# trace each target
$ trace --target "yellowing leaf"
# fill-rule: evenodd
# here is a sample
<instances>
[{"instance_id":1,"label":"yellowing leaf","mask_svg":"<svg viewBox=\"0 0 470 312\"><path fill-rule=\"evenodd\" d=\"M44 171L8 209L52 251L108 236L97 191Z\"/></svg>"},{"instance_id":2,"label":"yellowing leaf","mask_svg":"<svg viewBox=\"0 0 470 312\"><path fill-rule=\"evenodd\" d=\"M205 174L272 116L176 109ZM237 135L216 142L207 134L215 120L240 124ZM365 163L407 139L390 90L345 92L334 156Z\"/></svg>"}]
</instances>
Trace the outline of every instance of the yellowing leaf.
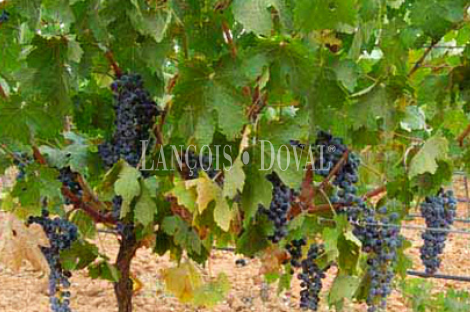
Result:
<instances>
[{"instance_id":1,"label":"yellowing leaf","mask_svg":"<svg viewBox=\"0 0 470 312\"><path fill-rule=\"evenodd\" d=\"M201 177L203 178L198 179L197 190L198 195L197 198L197 202L199 210L199 212L201 215L206 208L207 208L208 204L214 200L216 198L218 190L217 191L218 186L210 179L206 177Z\"/></svg>"},{"instance_id":2,"label":"yellowing leaf","mask_svg":"<svg viewBox=\"0 0 470 312\"><path fill-rule=\"evenodd\" d=\"M34 269L49 274L49 266L40 249L39 246L49 247L49 242L47 237L43 231L40 225L31 225L30 227L26 227L23 222L19 220L12 214L7 214L6 216L0 219L0 262L15 271L19 271L24 263L23 260L30 262Z\"/></svg>"},{"instance_id":3,"label":"yellowing leaf","mask_svg":"<svg viewBox=\"0 0 470 312\"><path fill-rule=\"evenodd\" d=\"M437 160L443 159L446 157L448 150L448 141L444 138L440 136L434 136L427 140L424 144L420 151L415 155L411 161L409 171L409 177L412 178L420 174L428 172L434 174L438 167Z\"/></svg>"},{"instance_id":4,"label":"yellowing leaf","mask_svg":"<svg viewBox=\"0 0 470 312\"><path fill-rule=\"evenodd\" d=\"M219 200L216 201L216 206L214 210L214 219L216 223L222 230L227 231L230 229L230 224L232 216L230 208L227 202L223 197L219 197Z\"/></svg>"},{"instance_id":5,"label":"yellowing leaf","mask_svg":"<svg viewBox=\"0 0 470 312\"><path fill-rule=\"evenodd\" d=\"M197 202L199 208L199 212L202 213L207 207L210 202L215 201L214 215L214 219L216 223L222 230L227 231L229 230L232 217L231 210L223 194L223 190L211 179L205 174L201 174L201 177L196 180L197 184L196 188L198 193Z\"/></svg>"},{"instance_id":6,"label":"yellowing leaf","mask_svg":"<svg viewBox=\"0 0 470 312\"><path fill-rule=\"evenodd\" d=\"M174 188L165 195L170 195L176 198L178 205L186 207L190 212L194 212L197 208L196 206L197 194L195 190L188 184L183 181L179 181L175 183ZM190 181L196 181L195 179Z\"/></svg>"},{"instance_id":7,"label":"yellowing leaf","mask_svg":"<svg viewBox=\"0 0 470 312\"><path fill-rule=\"evenodd\" d=\"M166 290L170 292L182 302L185 303L189 302L194 299L194 294L195 290L201 286L202 280L200 275L196 267L189 261L181 264L180 266L164 270L162 275L165 282Z\"/></svg>"}]
</instances>

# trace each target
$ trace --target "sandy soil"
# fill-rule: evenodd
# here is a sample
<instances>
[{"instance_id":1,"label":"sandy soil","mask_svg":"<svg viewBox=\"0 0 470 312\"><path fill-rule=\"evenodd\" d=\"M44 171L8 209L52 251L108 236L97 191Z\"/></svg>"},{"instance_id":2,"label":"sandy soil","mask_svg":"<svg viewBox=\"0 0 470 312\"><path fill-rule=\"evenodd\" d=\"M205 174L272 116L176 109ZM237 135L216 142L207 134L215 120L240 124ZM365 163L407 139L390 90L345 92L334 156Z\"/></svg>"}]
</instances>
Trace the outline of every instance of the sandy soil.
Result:
<instances>
[{"instance_id":1,"label":"sandy soil","mask_svg":"<svg viewBox=\"0 0 470 312\"><path fill-rule=\"evenodd\" d=\"M297 308L299 287L295 280L292 290L279 296L276 295L276 285L267 286L259 275L260 261L249 259L246 267L237 267L234 261L240 257L229 252L215 251L211 258L209 275L215 276L222 271L229 277L232 287L225 301L212 309L217 312L236 311L242 312L249 311L292 312L301 311ZM209 311L208 309L200 309L181 304L173 297L165 292L161 280L161 270L173 266L167 257L158 258L147 250L142 248L133 262L132 270L143 283L143 289L135 295L134 304L136 312ZM14 273L0 265L0 312L47 312L49 300L46 291L47 283L45 278L27 266L19 273ZM91 280L84 271L74 273L72 280L72 307L74 312L117 312L112 284L106 281ZM470 276L470 234L450 234L440 273ZM408 251L414 262L416 270L423 270L419 260L420 231L403 230L404 235L412 241L413 247ZM95 243L106 253L114 257L118 247L115 238L108 234L99 234ZM444 280L432 280L436 290L444 290L451 287L470 291L470 283L457 282ZM404 300L399 292L395 291L388 300L388 311L412 311L404 306ZM346 311L365 311L364 305L347 302ZM465 218L470 217L467 205L462 203L459 207L459 217ZM470 223L457 222L454 227L470 231ZM328 289L332 281L334 272L332 270L326 279L324 289ZM422 219L415 219L407 224L423 225ZM463 187L461 183L456 183L457 192L462 195ZM319 311L329 311L324 303Z\"/></svg>"}]
</instances>

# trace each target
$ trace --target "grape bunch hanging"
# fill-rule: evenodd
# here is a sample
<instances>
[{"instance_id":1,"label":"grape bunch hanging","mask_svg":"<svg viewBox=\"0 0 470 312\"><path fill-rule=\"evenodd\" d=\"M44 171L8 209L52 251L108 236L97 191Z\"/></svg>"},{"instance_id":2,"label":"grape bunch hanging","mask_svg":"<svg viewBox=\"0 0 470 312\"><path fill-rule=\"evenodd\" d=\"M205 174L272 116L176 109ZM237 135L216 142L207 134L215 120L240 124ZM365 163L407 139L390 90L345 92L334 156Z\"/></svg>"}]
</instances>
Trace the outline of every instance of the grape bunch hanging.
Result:
<instances>
[{"instance_id":1,"label":"grape bunch hanging","mask_svg":"<svg viewBox=\"0 0 470 312\"><path fill-rule=\"evenodd\" d=\"M264 214L274 223L274 233L267 238L274 243L279 243L288 233L287 229L288 221L288 214L294 200L297 195L295 190L291 189L284 184L276 173L272 173L266 177L273 184L272 200L268 209L261 205L259 207L258 214Z\"/></svg>"},{"instance_id":2,"label":"grape bunch hanging","mask_svg":"<svg viewBox=\"0 0 470 312\"><path fill-rule=\"evenodd\" d=\"M315 169L315 173L325 178L328 177L333 168L344 158L343 162L336 173L332 184L337 187L336 191L330 198L331 204L340 204L346 206L358 205L363 207L364 202L357 194L357 189L355 185L358 181L358 170L360 163L359 157L354 153L350 152L341 138L335 137L329 133L324 131L319 131L317 135L317 139L313 147L316 154Z\"/></svg>"},{"instance_id":3,"label":"grape bunch hanging","mask_svg":"<svg viewBox=\"0 0 470 312\"><path fill-rule=\"evenodd\" d=\"M380 309L386 309L386 298L391 294L394 275L394 271L398 258L397 254L398 249L402 247L404 239L400 233L399 218L399 214L395 212L390 212L387 206L382 206L377 211L369 207L363 210L354 223L354 228L353 233L362 243L363 251L369 254L367 261L368 268L367 273L370 281L368 295L366 301L368 305L368 312L374 312Z\"/></svg>"},{"instance_id":4,"label":"grape bunch hanging","mask_svg":"<svg viewBox=\"0 0 470 312\"><path fill-rule=\"evenodd\" d=\"M70 271L64 270L60 261L60 253L65 250L69 249L74 241L78 240L78 231L76 226L70 222L62 218L57 217L53 219L50 218L48 210L43 209L41 217L30 217L27 224L39 224L43 229L49 240L50 247L40 247L47 261L50 269L49 284L48 290L50 299L51 308L53 312L71 312L70 305L70 283L69 279L72 275Z\"/></svg>"},{"instance_id":5,"label":"grape bunch hanging","mask_svg":"<svg viewBox=\"0 0 470 312\"><path fill-rule=\"evenodd\" d=\"M130 165L135 167L139 164L142 154L142 147L143 141L148 141L151 137L150 133L153 127L156 118L160 113L156 104L151 98L149 93L144 88L144 83L141 76L137 74L125 74L114 81L111 86L113 92L115 105L115 129L112 141L103 143L99 147L99 152L106 166L110 167L120 159L127 161Z\"/></svg>"},{"instance_id":6,"label":"grape bunch hanging","mask_svg":"<svg viewBox=\"0 0 470 312\"><path fill-rule=\"evenodd\" d=\"M324 247L322 244L313 243L310 246L305 259L301 263L301 273L299 273L297 277L301 281L300 285L302 289L300 292L300 308L306 310L317 311L319 306L320 299L319 295L322 289L322 279L326 277L325 272L329 269L329 265L325 268L320 268L315 262L324 252Z\"/></svg>"},{"instance_id":7,"label":"grape bunch hanging","mask_svg":"<svg viewBox=\"0 0 470 312\"><path fill-rule=\"evenodd\" d=\"M448 191L440 190L436 196L432 196L426 197L424 202L420 206L420 211L422 216L425 220L427 229L422 235L424 243L420 250L422 263L425 267L426 273L431 274L436 273L440 266L441 262L440 256L443 252L448 233L449 232L444 231L450 229L454 221L456 213L457 202L452 191Z\"/></svg>"}]
</instances>

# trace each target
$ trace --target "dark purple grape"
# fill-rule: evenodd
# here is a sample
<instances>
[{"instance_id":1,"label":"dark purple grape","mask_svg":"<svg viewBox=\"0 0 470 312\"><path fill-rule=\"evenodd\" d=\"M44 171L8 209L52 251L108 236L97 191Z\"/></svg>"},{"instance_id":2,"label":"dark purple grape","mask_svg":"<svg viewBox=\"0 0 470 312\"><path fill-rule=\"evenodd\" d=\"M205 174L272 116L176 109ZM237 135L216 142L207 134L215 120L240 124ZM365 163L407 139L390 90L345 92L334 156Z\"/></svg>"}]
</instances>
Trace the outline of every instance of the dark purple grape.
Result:
<instances>
[{"instance_id":1,"label":"dark purple grape","mask_svg":"<svg viewBox=\"0 0 470 312\"><path fill-rule=\"evenodd\" d=\"M111 142L106 142L97 147L105 166L110 167L120 159L124 159L131 165L135 167L139 164L142 156L142 145L143 141L148 141L151 137L151 131L156 118L160 113L156 104L151 98L149 93L144 88L143 80L141 76L137 74L124 74L110 85L113 92L115 104L115 130Z\"/></svg>"},{"instance_id":2,"label":"dark purple grape","mask_svg":"<svg viewBox=\"0 0 470 312\"><path fill-rule=\"evenodd\" d=\"M454 196L452 191L445 192L441 189L436 196L426 197L424 202L420 206L421 215L425 220L427 229L422 235L424 243L420 250L422 263L425 267L426 273L431 274L436 273L440 266L441 262L440 256L444 250L448 232L436 230L433 229L447 230L451 228L456 214L457 201Z\"/></svg>"},{"instance_id":3,"label":"dark purple grape","mask_svg":"<svg viewBox=\"0 0 470 312\"><path fill-rule=\"evenodd\" d=\"M63 218L57 218L51 219L48 209L43 209L40 217L30 217L27 224L40 224L49 240L50 247L40 247L47 261L50 269L49 282L49 288L50 304L52 312L71 312L70 306L70 291L63 291L70 287L69 279L72 275L71 272L63 269L60 260L60 253L65 250L69 249L74 241L78 240L78 231L76 226Z\"/></svg>"}]
</instances>

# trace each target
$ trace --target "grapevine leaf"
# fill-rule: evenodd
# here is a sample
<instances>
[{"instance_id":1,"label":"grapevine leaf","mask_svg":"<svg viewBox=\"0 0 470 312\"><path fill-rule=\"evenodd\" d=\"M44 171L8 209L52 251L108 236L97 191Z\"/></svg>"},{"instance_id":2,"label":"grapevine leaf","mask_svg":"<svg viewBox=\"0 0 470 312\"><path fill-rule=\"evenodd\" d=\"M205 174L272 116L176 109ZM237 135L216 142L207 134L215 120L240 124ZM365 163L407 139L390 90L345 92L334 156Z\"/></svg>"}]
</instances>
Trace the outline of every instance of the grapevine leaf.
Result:
<instances>
[{"instance_id":1,"label":"grapevine leaf","mask_svg":"<svg viewBox=\"0 0 470 312\"><path fill-rule=\"evenodd\" d=\"M115 283L119 281L120 277L120 273L118 269L107 261L100 261L100 262L93 264L92 265L88 267L89 274L92 279L96 279L99 278L110 281Z\"/></svg>"},{"instance_id":2,"label":"grapevine leaf","mask_svg":"<svg viewBox=\"0 0 470 312\"><path fill-rule=\"evenodd\" d=\"M193 300L195 291L200 287L202 283L202 279L198 270L191 262L188 261L181 264L177 267L165 269L162 274L164 282L165 282L166 290L170 292L182 302L186 303Z\"/></svg>"},{"instance_id":3,"label":"grapevine leaf","mask_svg":"<svg viewBox=\"0 0 470 312\"><path fill-rule=\"evenodd\" d=\"M198 210L201 215L209 204L216 199L218 190L217 191L217 186L211 179L204 175L197 180L197 195L198 193L197 200Z\"/></svg>"},{"instance_id":4,"label":"grapevine leaf","mask_svg":"<svg viewBox=\"0 0 470 312\"><path fill-rule=\"evenodd\" d=\"M266 240L267 235L263 228L259 226L250 226L241 236L237 241L237 246L236 251L247 256L254 256L258 252L264 249L270 245L267 239Z\"/></svg>"},{"instance_id":5,"label":"grapevine leaf","mask_svg":"<svg viewBox=\"0 0 470 312\"><path fill-rule=\"evenodd\" d=\"M373 130L377 129L377 119L382 118L389 121L392 117L394 108L393 108L390 96L385 88L379 85L369 92L361 96L357 100L357 102L352 105L349 112L352 119L352 127L356 130L364 126Z\"/></svg>"},{"instance_id":6,"label":"grapevine leaf","mask_svg":"<svg viewBox=\"0 0 470 312\"><path fill-rule=\"evenodd\" d=\"M196 203L197 199L197 193L194 188L190 187L187 187L187 186L186 182L182 181L177 181L179 182L176 182L173 189L168 193L177 198L177 200L178 204L183 206L187 208L191 212L195 212L197 209Z\"/></svg>"},{"instance_id":7,"label":"grapevine leaf","mask_svg":"<svg viewBox=\"0 0 470 312\"><path fill-rule=\"evenodd\" d=\"M141 193L139 197L136 202L135 209L135 219L145 227L153 222L154 217L157 213L157 209L156 205L151 196L150 191L142 180L140 184L141 189Z\"/></svg>"},{"instance_id":8,"label":"grapevine leaf","mask_svg":"<svg viewBox=\"0 0 470 312\"><path fill-rule=\"evenodd\" d=\"M96 234L96 228L92 218L84 212L82 210L78 210L73 213L71 220L77 227L79 231L84 238L94 238Z\"/></svg>"},{"instance_id":9,"label":"grapevine leaf","mask_svg":"<svg viewBox=\"0 0 470 312\"><path fill-rule=\"evenodd\" d=\"M99 250L96 246L89 243L84 240L78 240L73 243L70 249L65 250L61 252L61 263L66 270L80 270L85 268L96 260L99 254Z\"/></svg>"},{"instance_id":10,"label":"grapevine leaf","mask_svg":"<svg viewBox=\"0 0 470 312\"><path fill-rule=\"evenodd\" d=\"M338 245L338 240L341 234L341 230L340 232L336 227L335 229L331 228L325 228L322 235L325 243L325 252L327 256L327 262L336 261L337 258L339 254Z\"/></svg>"},{"instance_id":11,"label":"grapevine leaf","mask_svg":"<svg viewBox=\"0 0 470 312\"><path fill-rule=\"evenodd\" d=\"M23 264L23 260L28 261L35 269L43 272L49 275L50 270L47 262L39 246L49 247L49 241L41 226L37 225L31 225L30 227L26 227L23 222L19 220L12 214L7 214L0 217L0 263L1 263L18 272Z\"/></svg>"},{"instance_id":12,"label":"grapevine leaf","mask_svg":"<svg viewBox=\"0 0 470 312\"><path fill-rule=\"evenodd\" d=\"M434 174L438 167L437 160L442 160L447 157L448 149L448 141L443 137L437 135L432 137L425 142L423 146L413 158L411 161L409 171L409 177L412 178L420 174L428 172Z\"/></svg>"},{"instance_id":13,"label":"grapevine leaf","mask_svg":"<svg viewBox=\"0 0 470 312\"><path fill-rule=\"evenodd\" d=\"M216 205L214 211L214 220L219 227L223 230L227 232L230 228L231 219L232 217L231 210L227 202L221 193L218 198L218 200L216 200Z\"/></svg>"},{"instance_id":14,"label":"grapevine leaf","mask_svg":"<svg viewBox=\"0 0 470 312\"><path fill-rule=\"evenodd\" d=\"M333 305L340 301L343 301L344 299L351 300L361 283L361 279L355 276L343 275L337 275L330 290L328 299L330 305Z\"/></svg>"},{"instance_id":15,"label":"grapevine leaf","mask_svg":"<svg viewBox=\"0 0 470 312\"><path fill-rule=\"evenodd\" d=\"M339 29L343 25L354 25L356 20L357 10L355 0L332 0L328 1L316 0L301 0L297 1L294 13L294 19L295 23L298 28L306 31L326 29Z\"/></svg>"},{"instance_id":16,"label":"grapevine leaf","mask_svg":"<svg viewBox=\"0 0 470 312\"><path fill-rule=\"evenodd\" d=\"M195 290L194 293L193 304L197 306L204 306L210 308L214 306L225 299L226 294L230 291L230 283L227 277L224 273L220 273L215 280L209 282L204 284Z\"/></svg>"},{"instance_id":17,"label":"grapevine leaf","mask_svg":"<svg viewBox=\"0 0 470 312\"><path fill-rule=\"evenodd\" d=\"M249 1L239 0L235 0L232 6L232 10L236 19L242 24L247 31L251 31L258 35L269 35L271 32L273 24L272 19L272 14L269 9L271 7L275 7L278 11L281 5L281 1L277 0L257 0Z\"/></svg>"},{"instance_id":18,"label":"grapevine leaf","mask_svg":"<svg viewBox=\"0 0 470 312\"><path fill-rule=\"evenodd\" d=\"M420 28L429 36L436 40L441 38L448 31L452 28L453 24L457 23L463 20L464 14L464 8L467 2L464 0L418 0L413 3L410 14L411 21L415 26Z\"/></svg>"},{"instance_id":19,"label":"grapevine leaf","mask_svg":"<svg viewBox=\"0 0 470 312\"><path fill-rule=\"evenodd\" d=\"M356 238L350 230L344 232L338 239L339 258L338 260L339 268L344 272L348 273L353 274L357 271L357 267L359 263L359 259L361 254L360 250L362 245L360 241Z\"/></svg>"},{"instance_id":20,"label":"grapevine leaf","mask_svg":"<svg viewBox=\"0 0 470 312\"><path fill-rule=\"evenodd\" d=\"M119 173L119 177L114 184L114 190L117 195L122 197L123 201L121 211L121 218L124 218L130 211L130 205L132 201L135 197L139 196L141 192L141 187L139 181L140 176L140 172L136 169L125 163L122 169Z\"/></svg>"},{"instance_id":21,"label":"grapevine leaf","mask_svg":"<svg viewBox=\"0 0 470 312\"><path fill-rule=\"evenodd\" d=\"M257 149L251 149L249 154L250 156L250 163L245 168L246 180L242 195L242 204L241 206L245 213L244 223L245 227L249 224L257 211L259 204L269 208L272 197L272 184L266 179L266 175L270 172L259 170L258 163L260 164L260 151Z\"/></svg>"},{"instance_id":22,"label":"grapevine leaf","mask_svg":"<svg viewBox=\"0 0 470 312\"><path fill-rule=\"evenodd\" d=\"M38 35L32 40L33 49L27 58L27 63L30 69L34 69L34 73L26 83L31 84L31 88L27 88L42 96L47 101L54 103L54 109L64 115L69 110L70 97L68 96L70 81L70 73L67 69L66 65L68 58L68 43L65 37L61 38L57 37L47 39Z\"/></svg>"},{"instance_id":23,"label":"grapevine leaf","mask_svg":"<svg viewBox=\"0 0 470 312\"><path fill-rule=\"evenodd\" d=\"M206 121L200 121L212 116L212 112L216 114L218 121L217 125L223 133L230 139L237 137L244 124L245 120L243 109L243 104L244 100L238 93L236 87L232 84L240 77L234 76L234 71L230 62L224 59L215 69L211 68L207 63L199 60L195 60L190 64L184 64L180 70L180 77L177 84L174 89L175 98L174 103L177 115L181 117L180 130L189 137L196 133L203 135L197 140L207 142L208 125ZM202 125L203 129L199 129Z\"/></svg>"},{"instance_id":24,"label":"grapevine leaf","mask_svg":"<svg viewBox=\"0 0 470 312\"><path fill-rule=\"evenodd\" d=\"M133 0L131 1L134 6L134 10L129 11L128 14L134 26L142 35L146 35L150 36L157 42L161 42L164 38L164 36L172 19L171 11L163 9L158 10L154 10L149 8L146 2L137 0Z\"/></svg>"},{"instance_id":25,"label":"grapevine leaf","mask_svg":"<svg viewBox=\"0 0 470 312\"><path fill-rule=\"evenodd\" d=\"M451 132L452 135L456 136L460 134L462 128L463 130L469 122L465 114L462 110L452 110L446 112L443 118L443 127Z\"/></svg>"},{"instance_id":26,"label":"grapevine leaf","mask_svg":"<svg viewBox=\"0 0 470 312\"><path fill-rule=\"evenodd\" d=\"M413 246L410 241L406 240L405 240L403 244L402 248L399 249L397 253L398 258L397 261L397 271L398 273L403 279L407 277L407 271L413 267L413 262L405 252L405 250Z\"/></svg>"},{"instance_id":27,"label":"grapevine leaf","mask_svg":"<svg viewBox=\"0 0 470 312\"><path fill-rule=\"evenodd\" d=\"M425 115L422 109L416 106L407 106L406 109L405 113L405 117L403 119L400 124L402 129L403 129L410 132L414 130L424 130L426 125L425 119Z\"/></svg>"},{"instance_id":28,"label":"grapevine leaf","mask_svg":"<svg viewBox=\"0 0 470 312\"><path fill-rule=\"evenodd\" d=\"M33 135L34 136L46 139L58 136L62 124L60 115L55 111L33 102L24 103L21 98L16 97L12 97L11 101L3 103L0 98L0 130L0 138L3 142L16 141L23 143L28 143Z\"/></svg>"},{"instance_id":29,"label":"grapevine leaf","mask_svg":"<svg viewBox=\"0 0 470 312\"><path fill-rule=\"evenodd\" d=\"M223 190L211 179L204 173L200 178L196 180L197 185L196 186L198 195L197 200L198 208L200 215L207 208L209 203L215 200L214 215L214 220L219 227L224 231L228 231L229 229L232 216L230 208L223 194Z\"/></svg>"},{"instance_id":30,"label":"grapevine leaf","mask_svg":"<svg viewBox=\"0 0 470 312\"><path fill-rule=\"evenodd\" d=\"M241 192L245 183L245 178L246 178L245 174L243 170L243 164L239 156L235 161L232 167L230 167L230 170L226 169L224 175L225 179L224 180L224 185L223 194L225 197L232 198L240 191Z\"/></svg>"},{"instance_id":31,"label":"grapevine leaf","mask_svg":"<svg viewBox=\"0 0 470 312\"><path fill-rule=\"evenodd\" d=\"M163 231L167 234L173 237L175 244L187 249L189 251L193 251L197 254L201 254L201 241L198 235L194 231L193 229L189 227L187 223L178 216L172 216L164 218L162 225Z\"/></svg>"},{"instance_id":32,"label":"grapevine leaf","mask_svg":"<svg viewBox=\"0 0 470 312\"><path fill-rule=\"evenodd\" d=\"M49 146L41 146L40 150L43 155L47 156L48 163L53 166L58 168L62 168L68 166L75 172L81 172L87 166L89 158L88 151L89 146L85 139L76 134L72 132L64 132L64 138L72 142L72 144L68 145L63 149L53 148Z\"/></svg>"}]
</instances>

